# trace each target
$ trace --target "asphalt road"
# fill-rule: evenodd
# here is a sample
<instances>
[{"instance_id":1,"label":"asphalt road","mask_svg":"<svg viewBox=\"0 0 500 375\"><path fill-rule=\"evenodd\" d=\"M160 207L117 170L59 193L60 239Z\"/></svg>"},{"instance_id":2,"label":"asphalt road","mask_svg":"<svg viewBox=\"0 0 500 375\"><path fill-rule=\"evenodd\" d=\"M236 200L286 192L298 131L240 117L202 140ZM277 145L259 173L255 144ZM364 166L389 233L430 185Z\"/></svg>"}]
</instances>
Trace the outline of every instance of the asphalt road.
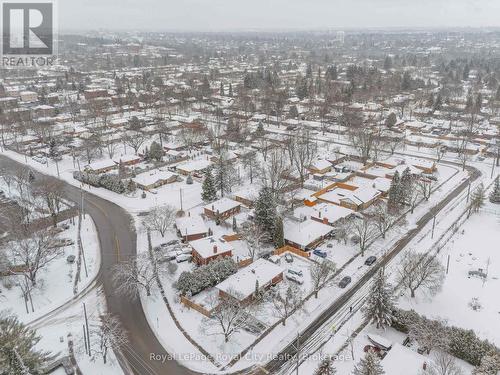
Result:
<instances>
[{"instance_id":1,"label":"asphalt road","mask_svg":"<svg viewBox=\"0 0 500 375\"><path fill-rule=\"evenodd\" d=\"M335 314L345 305L346 305L359 289L363 287L380 269L384 267L409 244L412 239L433 219L434 215L443 209L455 198L463 191L468 188L469 182L475 181L481 174L477 169L471 167L467 168L472 175L447 195L445 199L440 202L431 210L418 220L415 227L408 232L406 236L397 241L391 252L382 258L365 274L356 282L327 309L302 332L300 334L300 341L304 343L319 329L326 323L331 316ZM293 358L297 352L295 343L290 343L271 361L264 366L264 370L271 374L275 373L287 362L286 358Z\"/></svg>"},{"instance_id":2,"label":"asphalt road","mask_svg":"<svg viewBox=\"0 0 500 375\"><path fill-rule=\"evenodd\" d=\"M196 373L184 367L175 361L150 361L150 354L168 355L152 331L146 319L139 300L132 301L125 297L116 294L112 283L110 268L119 261L136 254L136 235L131 216L124 210L115 204L89 193L84 192L84 212L92 217L97 228L101 251L101 265L97 279L103 286L109 312L118 316L128 333L129 343L118 356L125 374L144 375L184 375ZM65 198L80 206L81 198L81 190L65 182L64 187ZM14 161L0 154L0 167L14 171L20 168L25 168L25 165ZM39 173L33 170L35 177L41 177Z\"/></svg>"}]
</instances>

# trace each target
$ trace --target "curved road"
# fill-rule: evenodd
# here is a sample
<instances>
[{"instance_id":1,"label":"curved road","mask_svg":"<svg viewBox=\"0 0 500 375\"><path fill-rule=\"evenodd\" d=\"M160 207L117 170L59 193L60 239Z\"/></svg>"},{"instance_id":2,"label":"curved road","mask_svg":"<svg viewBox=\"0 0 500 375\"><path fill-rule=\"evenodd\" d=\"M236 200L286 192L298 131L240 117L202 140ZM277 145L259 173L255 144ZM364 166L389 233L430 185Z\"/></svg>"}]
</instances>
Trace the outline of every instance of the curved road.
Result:
<instances>
[{"instance_id":1,"label":"curved road","mask_svg":"<svg viewBox=\"0 0 500 375\"><path fill-rule=\"evenodd\" d=\"M119 261L136 254L136 235L132 217L124 210L115 204L85 191L84 211L91 216L95 223L98 233L101 251L101 265L97 279L103 286L109 312L119 317L124 327L129 332L129 345L117 354L125 374L144 375L191 375L196 373L184 367L177 362L172 360L163 362L150 360L150 354L168 355L167 353L151 329L145 317L140 300L132 300L115 294L111 276L110 268ZM65 198L80 205L81 199L81 189L64 182ZM3 168L13 172L27 166L0 155L0 164ZM43 175L33 170L35 177Z\"/></svg>"}]
</instances>

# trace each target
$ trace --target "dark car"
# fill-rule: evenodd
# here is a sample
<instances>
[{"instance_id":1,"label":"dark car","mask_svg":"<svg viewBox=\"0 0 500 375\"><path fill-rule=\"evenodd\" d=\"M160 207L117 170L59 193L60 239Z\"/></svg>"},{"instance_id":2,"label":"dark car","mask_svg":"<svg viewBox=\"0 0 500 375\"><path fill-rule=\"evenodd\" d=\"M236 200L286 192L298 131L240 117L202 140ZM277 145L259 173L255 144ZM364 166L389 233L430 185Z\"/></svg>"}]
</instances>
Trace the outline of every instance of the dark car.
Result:
<instances>
[{"instance_id":1,"label":"dark car","mask_svg":"<svg viewBox=\"0 0 500 375\"><path fill-rule=\"evenodd\" d=\"M325 251L318 249L317 249L313 251L313 254L317 256L322 258L326 258L327 257L327 253Z\"/></svg>"},{"instance_id":2,"label":"dark car","mask_svg":"<svg viewBox=\"0 0 500 375\"><path fill-rule=\"evenodd\" d=\"M368 257L365 261L365 265L370 266L374 264L376 262L377 258L375 256L372 256Z\"/></svg>"},{"instance_id":3,"label":"dark car","mask_svg":"<svg viewBox=\"0 0 500 375\"><path fill-rule=\"evenodd\" d=\"M339 287L341 288L345 288L351 281L352 280L351 277L347 276L345 276L339 283Z\"/></svg>"}]
</instances>

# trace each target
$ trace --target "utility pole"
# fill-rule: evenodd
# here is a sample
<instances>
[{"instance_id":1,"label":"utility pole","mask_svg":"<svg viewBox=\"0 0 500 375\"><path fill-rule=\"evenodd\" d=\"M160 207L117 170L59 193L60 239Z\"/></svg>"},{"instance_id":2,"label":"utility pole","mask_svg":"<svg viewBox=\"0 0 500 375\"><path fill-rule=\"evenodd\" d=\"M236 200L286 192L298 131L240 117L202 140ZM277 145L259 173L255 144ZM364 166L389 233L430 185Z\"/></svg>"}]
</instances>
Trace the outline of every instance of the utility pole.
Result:
<instances>
[{"instance_id":1,"label":"utility pole","mask_svg":"<svg viewBox=\"0 0 500 375\"><path fill-rule=\"evenodd\" d=\"M181 187L179 191L180 195L180 208L182 212L183 210L183 202L182 193L182 189Z\"/></svg>"},{"instance_id":2,"label":"utility pole","mask_svg":"<svg viewBox=\"0 0 500 375\"><path fill-rule=\"evenodd\" d=\"M447 275L449 271L450 259L450 254L448 254L447 263L446 273Z\"/></svg>"},{"instance_id":3,"label":"utility pole","mask_svg":"<svg viewBox=\"0 0 500 375\"><path fill-rule=\"evenodd\" d=\"M436 220L436 215L434 215L433 219L433 223L432 230L431 239L435 238L434 237L435 224Z\"/></svg>"},{"instance_id":4,"label":"utility pole","mask_svg":"<svg viewBox=\"0 0 500 375\"><path fill-rule=\"evenodd\" d=\"M467 199L466 201L468 204L469 200L470 193L471 187L471 183L469 179L468 191L467 194Z\"/></svg>"}]
</instances>

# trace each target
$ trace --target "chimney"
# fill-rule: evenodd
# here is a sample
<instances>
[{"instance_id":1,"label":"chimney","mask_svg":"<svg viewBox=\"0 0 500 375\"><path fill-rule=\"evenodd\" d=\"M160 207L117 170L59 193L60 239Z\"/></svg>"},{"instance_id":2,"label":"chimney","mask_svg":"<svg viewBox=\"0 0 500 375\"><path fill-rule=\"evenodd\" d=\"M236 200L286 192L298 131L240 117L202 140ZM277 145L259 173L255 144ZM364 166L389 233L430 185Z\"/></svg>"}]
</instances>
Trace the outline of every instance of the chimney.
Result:
<instances>
[{"instance_id":1,"label":"chimney","mask_svg":"<svg viewBox=\"0 0 500 375\"><path fill-rule=\"evenodd\" d=\"M427 368L427 364L425 361L423 364L423 370L425 371Z\"/></svg>"},{"instance_id":2,"label":"chimney","mask_svg":"<svg viewBox=\"0 0 500 375\"><path fill-rule=\"evenodd\" d=\"M216 210L214 209L214 205L212 205L212 211Z\"/></svg>"},{"instance_id":3,"label":"chimney","mask_svg":"<svg viewBox=\"0 0 500 375\"><path fill-rule=\"evenodd\" d=\"M256 273L255 269L252 269L251 271L254 275Z\"/></svg>"},{"instance_id":4,"label":"chimney","mask_svg":"<svg viewBox=\"0 0 500 375\"><path fill-rule=\"evenodd\" d=\"M323 217L322 216L322 215L321 211L318 212L319 218Z\"/></svg>"},{"instance_id":5,"label":"chimney","mask_svg":"<svg viewBox=\"0 0 500 375\"><path fill-rule=\"evenodd\" d=\"M215 245L214 244L213 249L214 254L217 254L217 245Z\"/></svg>"}]
</instances>

